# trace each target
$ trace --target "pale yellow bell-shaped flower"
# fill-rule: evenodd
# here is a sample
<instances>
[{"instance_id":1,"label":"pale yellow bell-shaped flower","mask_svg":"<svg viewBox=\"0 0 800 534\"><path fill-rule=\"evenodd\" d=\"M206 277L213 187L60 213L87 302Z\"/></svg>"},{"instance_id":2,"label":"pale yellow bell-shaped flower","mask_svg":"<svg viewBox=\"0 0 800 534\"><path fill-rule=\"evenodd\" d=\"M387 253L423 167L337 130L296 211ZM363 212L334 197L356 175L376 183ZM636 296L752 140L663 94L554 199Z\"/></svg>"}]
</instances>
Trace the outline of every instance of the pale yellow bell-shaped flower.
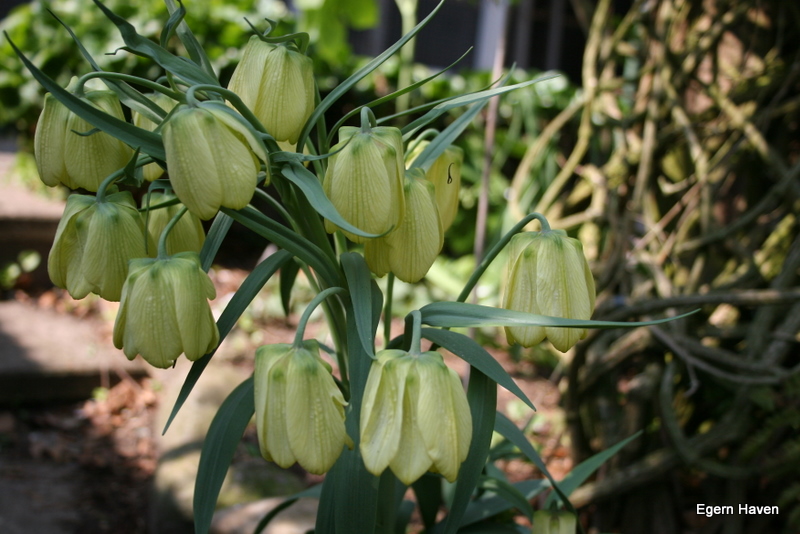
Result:
<instances>
[{"instance_id":1,"label":"pale yellow bell-shaped flower","mask_svg":"<svg viewBox=\"0 0 800 534\"><path fill-rule=\"evenodd\" d=\"M554 511L540 510L533 513L533 523L532 534L575 534L577 526L577 519L575 515L567 511Z\"/></svg>"},{"instance_id":2,"label":"pale yellow bell-shaped flower","mask_svg":"<svg viewBox=\"0 0 800 534\"><path fill-rule=\"evenodd\" d=\"M236 209L244 208L250 202L255 190L261 165L259 160L268 162L268 156L263 146L251 131L234 116L221 109L201 106L195 107L183 107L175 112L163 127L162 133L171 185L177 195L190 212L205 220L213 218L221 207Z\"/></svg>"},{"instance_id":3,"label":"pale yellow bell-shaped flower","mask_svg":"<svg viewBox=\"0 0 800 534\"><path fill-rule=\"evenodd\" d=\"M155 255L155 244L145 230L144 223L129 192L121 192L108 195L99 203L93 196L73 194L68 198L64 213L57 228L55 239L48 258L48 272L54 285L66 289L73 298L80 299L92 292L109 301L119 301L128 270L128 260Z\"/></svg>"},{"instance_id":4,"label":"pale yellow bell-shaped flower","mask_svg":"<svg viewBox=\"0 0 800 534\"><path fill-rule=\"evenodd\" d=\"M323 185L326 195L342 217L353 226L368 233L381 235L401 224L404 207L403 182L402 136L399 129L391 127L375 127L366 131L353 127L343 127L339 130L340 142L332 148L331 152L338 152L330 158ZM351 240L362 244L368 239L343 230L343 233ZM330 234L340 228L326 219L325 227Z\"/></svg>"},{"instance_id":5,"label":"pale yellow bell-shaped flower","mask_svg":"<svg viewBox=\"0 0 800 534\"><path fill-rule=\"evenodd\" d=\"M181 252L193 251L199 253L205 241L205 234L200 218L188 211L178 221L167 236L166 245L167 254L172 255ZM179 203L162 208L149 210L147 217L147 228L154 241L158 242L161 234L171 220L181 209L183 205ZM155 192L149 194L149 206L154 207L178 198L174 194ZM146 208L147 196L142 198L142 208Z\"/></svg>"},{"instance_id":6,"label":"pale yellow bell-shaped flower","mask_svg":"<svg viewBox=\"0 0 800 534\"><path fill-rule=\"evenodd\" d=\"M443 234L435 198L434 185L426 179L423 171L418 168L406 170L404 192L404 212L401 224L388 235L368 241L365 245L365 257L370 268L376 275L381 276L390 269L400 280L410 283L417 282L425 276L441 250L443 245Z\"/></svg>"},{"instance_id":7,"label":"pale yellow bell-shaped flower","mask_svg":"<svg viewBox=\"0 0 800 534\"><path fill-rule=\"evenodd\" d=\"M208 300L215 298L216 292L213 284L207 273L202 270L198 254L194 252L183 252L166 258L136 259L131 261L114 327L113 340L115 346L123 350L127 358L131 360L139 355L156 368L170 368L182 352L192 362L213 350L219 342L219 333Z\"/></svg>"},{"instance_id":8,"label":"pale yellow bell-shaped flower","mask_svg":"<svg viewBox=\"0 0 800 534\"><path fill-rule=\"evenodd\" d=\"M145 96L168 113L177 105L177 101L162 93L153 93ZM133 124L138 127L153 132L161 123L154 122L144 115L134 110L132 113ZM163 175L164 171L162 167L156 163L150 163L143 166L142 170L144 179L151 182L159 178Z\"/></svg>"},{"instance_id":9,"label":"pale yellow bell-shaped flower","mask_svg":"<svg viewBox=\"0 0 800 534\"><path fill-rule=\"evenodd\" d=\"M104 179L114 172L124 167L132 156L132 150L124 143L104 132L96 131L88 135L78 135L89 133L96 128L72 112L50 94L46 94L44 107L37 126L34 139L34 152L40 178L47 186L55 186L62 183L71 189L82 188L95 193ZM125 120L122 109L116 94L110 91L89 91L82 97L84 101L118 119Z\"/></svg>"},{"instance_id":10,"label":"pale yellow bell-shaped flower","mask_svg":"<svg viewBox=\"0 0 800 534\"><path fill-rule=\"evenodd\" d=\"M360 425L361 436L360 449L366 469L378 477L388 466L403 483L410 485L427 471L438 472L451 482L456 479L462 462L466 459L472 435L472 421L466 396L457 373L445 365L440 354L436 352L413 353L397 350L384 350L379 353L372 364L365 388L362 406Z\"/></svg>"},{"instance_id":11,"label":"pale yellow bell-shaped flower","mask_svg":"<svg viewBox=\"0 0 800 534\"><path fill-rule=\"evenodd\" d=\"M594 309L596 295L594 280L583 252L582 245L577 239L569 238L563 230L548 230L540 232L528 232L514 236L510 243L507 283L503 305L506 309L562 318L586 320L590 319ZM548 338L557 350L565 352L586 336L587 329L532 326L505 327L508 343L517 343L525 347L530 347Z\"/></svg>"},{"instance_id":12,"label":"pale yellow bell-shaped flower","mask_svg":"<svg viewBox=\"0 0 800 534\"><path fill-rule=\"evenodd\" d=\"M287 141L292 144L296 144L303 127L314 109L315 89L312 59L300 52L283 45L276 45L262 41L259 36L253 35L245 47L242 59L235 69L229 84L228 89L236 93L277 141Z\"/></svg>"},{"instance_id":13,"label":"pale yellow bell-shaped flower","mask_svg":"<svg viewBox=\"0 0 800 534\"><path fill-rule=\"evenodd\" d=\"M256 352L254 380L257 435L262 456L286 469L296 462L311 473L320 474L327 472L337 460L345 446L353 448L353 440L346 434L344 407L346 403L331 374L330 368L319 356L319 344L314 340L305 340L300 347L289 344L278 344L262 346Z\"/></svg>"},{"instance_id":14,"label":"pale yellow bell-shaped flower","mask_svg":"<svg viewBox=\"0 0 800 534\"><path fill-rule=\"evenodd\" d=\"M443 232L447 231L454 221L458 211L462 169L464 154L461 148L451 145L435 160L425 174L426 178L435 185L436 201L442 226ZM430 143L426 139L417 143L411 151L406 155L406 164L410 165Z\"/></svg>"}]
</instances>

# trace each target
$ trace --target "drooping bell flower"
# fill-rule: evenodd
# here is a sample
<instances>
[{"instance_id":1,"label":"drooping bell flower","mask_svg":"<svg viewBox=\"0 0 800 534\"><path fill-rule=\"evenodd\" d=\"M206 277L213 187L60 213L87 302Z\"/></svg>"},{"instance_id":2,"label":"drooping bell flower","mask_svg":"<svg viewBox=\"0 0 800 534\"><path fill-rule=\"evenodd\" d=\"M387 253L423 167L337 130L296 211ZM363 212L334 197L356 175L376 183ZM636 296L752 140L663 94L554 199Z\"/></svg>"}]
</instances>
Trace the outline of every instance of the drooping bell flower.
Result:
<instances>
[{"instance_id":1,"label":"drooping bell flower","mask_svg":"<svg viewBox=\"0 0 800 534\"><path fill-rule=\"evenodd\" d=\"M575 515L567 511L558 511L540 510L533 513L533 523L532 534L575 534L577 526L577 519Z\"/></svg>"},{"instance_id":2,"label":"drooping bell flower","mask_svg":"<svg viewBox=\"0 0 800 534\"><path fill-rule=\"evenodd\" d=\"M435 198L434 185L426 179L421 168L406 170L404 190L404 212L401 224L393 231L386 236L370 240L365 245L365 257L370 268L375 274L382 276L388 270L392 271L399 279L409 283L417 282L425 276L441 250L443 245L443 234Z\"/></svg>"},{"instance_id":3,"label":"drooping bell flower","mask_svg":"<svg viewBox=\"0 0 800 534\"><path fill-rule=\"evenodd\" d=\"M54 285L66 289L73 298L80 299L92 292L109 301L119 301L127 273L129 260L155 255L155 244L144 229L144 222L129 191L109 194L99 201L94 196L73 194L68 198L64 213L59 223L52 249L48 258L48 272Z\"/></svg>"},{"instance_id":4,"label":"drooping bell flower","mask_svg":"<svg viewBox=\"0 0 800 534\"><path fill-rule=\"evenodd\" d=\"M459 195L461 183L461 172L464 154L461 148L451 145L435 160L425 174L426 178L435 185L436 200L442 225L443 232L447 231L452 224L458 211L459 203ZM407 166L411 164L430 143L426 139L417 143L406 158Z\"/></svg>"},{"instance_id":5,"label":"drooping bell flower","mask_svg":"<svg viewBox=\"0 0 800 534\"><path fill-rule=\"evenodd\" d=\"M215 289L209 275L202 270L198 254L194 252L183 252L164 258L144 258L131 261L114 327L113 341L116 347L123 350L127 358L131 360L139 355L156 368L169 368L182 353L191 361L195 361L215 348L219 342L219 333L207 299L215 298Z\"/></svg>"},{"instance_id":6,"label":"drooping bell flower","mask_svg":"<svg viewBox=\"0 0 800 534\"><path fill-rule=\"evenodd\" d=\"M108 134L98 131L90 124L72 112L51 94L47 94L34 137L34 152L40 178L47 185L52 187L62 183L71 189L82 188L95 193L104 179L114 172L124 167L132 156L132 150L124 143ZM122 109L116 94L110 91L88 91L81 98L96 108L120 120L125 120Z\"/></svg>"},{"instance_id":7,"label":"drooping bell flower","mask_svg":"<svg viewBox=\"0 0 800 534\"><path fill-rule=\"evenodd\" d=\"M596 297L594 280L583 252L582 244L576 239L569 238L563 230L547 230L539 232L527 232L514 236L510 242L507 284L503 305L506 309L569 319L589 320L593 312ZM517 343L525 347L530 347L548 338L557 350L565 352L586 336L587 330L579 328L544 327L538 326L505 327L508 343Z\"/></svg>"},{"instance_id":8,"label":"drooping bell flower","mask_svg":"<svg viewBox=\"0 0 800 534\"><path fill-rule=\"evenodd\" d=\"M171 111L177 104L177 101L162 93L153 93L145 96L167 112ZM132 113L133 124L138 127L152 132L158 127L160 123L156 123L144 115L134 110ZM162 167L156 163L148 163L142 168L143 176L149 183L159 178L163 175L164 171Z\"/></svg>"},{"instance_id":9,"label":"drooping bell flower","mask_svg":"<svg viewBox=\"0 0 800 534\"><path fill-rule=\"evenodd\" d=\"M193 251L199 253L205 241L205 233L200 219L190 211L182 216L171 230L166 239L167 254L171 255L181 252ZM154 241L158 242L161 234L175 215L180 211L183 206L180 202L163 208L149 209L147 217L147 228ZM153 208L178 198L174 194L157 192L152 192L149 196L149 206ZM146 208L147 196L142 199L142 208Z\"/></svg>"},{"instance_id":10,"label":"drooping bell flower","mask_svg":"<svg viewBox=\"0 0 800 534\"><path fill-rule=\"evenodd\" d=\"M255 136L235 115L219 108L201 105L194 107L183 107L175 112L163 127L162 134L171 184L176 194L189 211L204 220L213 218L221 207L236 209L244 208L250 202L255 190L261 165L259 160L267 162L268 158L264 147Z\"/></svg>"},{"instance_id":11,"label":"drooping bell flower","mask_svg":"<svg viewBox=\"0 0 800 534\"><path fill-rule=\"evenodd\" d=\"M354 127L343 127L339 130L340 142L332 148L331 152L338 152L330 158L323 184L324 191L333 205L346 221L365 232L379 235L397 227L401 223L404 210L402 136L399 129L391 127L358 128ZM343 231L350 240L361 243L368 239ZM326 229L330 234L340 228L326 219Z\"/></svg>"},{"instance_id":12,"label":"drooping bell flower","mask_svg":"<svg viewBox=\"0 0 800 534\"><path fill-rule=\"evenodd\" d=\"M344 446L354 448L353 440L346 434L344 407L347 403L332 377L330 367L319 356L319 344L314 340L305 340L300 347L289 344L277 344L262 346L256 352L254 380L257 433L261 452L264 458L286 469L296 462L313 474L322 474L329 470L340 456Z\"/></svg>"},{"instance_id":13,"label":"drooping bell flower","mask_svg":"<svg viewBox=\"0 0 800 534\"><path fill-rule=\"evenodd\" d=\"M364 393L360 424L361 439L360 450L367 470L378 477L388 466L403 483L410 485L427 471L439 472L451 483L456 479L462 462L466 459L472 435L472 422L467 399L458 375L445 365L440 354L432 351L414 354L399 350L385 350L378 353L371 366Z\"/></svg>"},{"instance_id":14,"label":"drooping bell flower","mask_svg":"<svg viewBox=\"0 0 800 534\"><path fill-rule=\"evenodd\" d=\"M229 84L228 89L236 93L277 141L287 141L292 144L296 144L303 127L313 111L314 107L315 90L312 59L304 54L285 45L276 45L262 41L259 36L253 35L245 46L242 59L235 69Z\"/></svg>"}]
</instances>

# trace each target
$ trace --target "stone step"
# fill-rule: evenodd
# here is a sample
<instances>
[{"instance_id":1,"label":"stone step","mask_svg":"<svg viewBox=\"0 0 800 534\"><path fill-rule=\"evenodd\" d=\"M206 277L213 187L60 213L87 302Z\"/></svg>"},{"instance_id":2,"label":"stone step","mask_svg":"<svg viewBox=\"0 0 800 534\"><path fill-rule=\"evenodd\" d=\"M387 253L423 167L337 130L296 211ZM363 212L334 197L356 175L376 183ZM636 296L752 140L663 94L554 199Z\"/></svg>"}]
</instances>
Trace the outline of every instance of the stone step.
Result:
<instances>
[{"instance_id":1,"label":"stone step","mask_svg":"<svg viewBox=\"0 0 800 534\"><path fill-rule=\"evenodd\" d=\"M56 402L86 399L91 397L94 388L115 383L120 375L144 376L147 372L139 359L131 362L111 343L107 324L100 321L63 314L28 303L13 301L0 301L0 405L17 405L31 403Z\"/></svg>"},{"instance_id":2,"label":"stone step","mask_svg":"<svg viewBox=\"0 0 800 534\"><path fill-rule=\"evenodd\" d=\"M57 227L65 206L65 201L47 198L26 188L11 176L15 154L8 152L0 152L0 269L7 265L18 261L19 254L24 251L32 251L38 253L40 260L38 267L30 273L25 274L26 279L21 281L20 287L48 287L50 283L46 268L47 258L54 239Z\"/></svg>"}]
</instances>

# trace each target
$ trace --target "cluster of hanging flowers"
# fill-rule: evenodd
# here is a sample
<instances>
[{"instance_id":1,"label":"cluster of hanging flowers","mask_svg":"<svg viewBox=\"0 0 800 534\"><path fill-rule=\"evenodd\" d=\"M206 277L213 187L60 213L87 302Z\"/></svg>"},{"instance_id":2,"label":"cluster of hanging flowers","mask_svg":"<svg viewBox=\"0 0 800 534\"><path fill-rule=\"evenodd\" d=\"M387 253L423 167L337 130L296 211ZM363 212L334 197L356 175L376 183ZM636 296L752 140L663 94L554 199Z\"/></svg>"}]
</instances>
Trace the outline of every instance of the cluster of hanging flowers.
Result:
<instances>
[{"instance_id":1,"label":"cluster of hanging flowers","mask_svg":"<svg viewBox=\"0 0 800 534\"><path fill-rule=\"evenodd\" d=\"M432 163L427 172L411 165L429 143L425 140L418 140L413 151L404 154L401 130L391 127L372 126L369 114L363 113L361 128L344 127L339 130L340 142L332 148L332 155L323 184L325 193L345 220L361 230L379 237L367 238L342 230L346 237L357 243L364 243L364 254L370 270L380 278L392 271L400 280L410 283L418 282L425 276L442 249L444 234L455 218L459 201L460 180L463 152L456 147L450 147ZM326 229L331 233L339 229L334 223L326 220Z\"/></svg>"},{"instance_id":2,"label":"cluster of hanging flowers","mask_svg":"<svg viewBox=\"0 0 800 534\"><path fill-rule=\"evenodd\" d=\"M48 94L35 136L36 162L42 181L49 186L63 185L97 194L73 193L69 198L47 263L52 282L79 300L90 293L120 303L112 339L130 360L139 355L154 367L169 368L182 355L192 362L215 350L221 338L208 301L215 299L215 288L199 257L206 238L202 223L223 209L240 210L249 205L259 184L270 184L270 142L296 144L314 110L315 90L311 59L291 44L273 42L257 34L249 41L227 90L217 92L251 110L250 115L216 100L199 101L190 88L185 95L166 90L146 96L154 106L132 110L132 125L162 137L164 158L145 158L111 135L97 130ZM319 342L300 338L293 343L259 347L255 356L254 387L259 446L263 457L287 468L296 462L312 473L323 474L333 466L345 447L358 448L367 470L378 476L388 468L407 485L431 470L454 482L471 446L472 419L460 377L445 365L439 352L413 350L381 350L371 363L358 423L347 426L348 402L328 363L320 355ZM362 245L367 266L378 277L391 273L409 284L423 279L442 249L444 236L458 212L463 151L450 146L425 167L415 164L431 145L424 139L415 140L407 151L399 128L378 126L367 111L360 127L340 127L321 186L329 202L347 224L372 237L356 234L331 220L324 220L327 232L342 231L347 238ZM505 308L566 318L589 319L594 306L594 283L579 243L561 231L546 231L518 235L512 240ZM527 326L507 328L508 341L530 346L548 338L558 350L566 351L585 335L585 330ZM86 91L77 86L74 96L118 121L126 120L114 91ZM139 208L130 191L119 191L117 184L123 177L151 185Z\"/></svg>"}]
</instances>

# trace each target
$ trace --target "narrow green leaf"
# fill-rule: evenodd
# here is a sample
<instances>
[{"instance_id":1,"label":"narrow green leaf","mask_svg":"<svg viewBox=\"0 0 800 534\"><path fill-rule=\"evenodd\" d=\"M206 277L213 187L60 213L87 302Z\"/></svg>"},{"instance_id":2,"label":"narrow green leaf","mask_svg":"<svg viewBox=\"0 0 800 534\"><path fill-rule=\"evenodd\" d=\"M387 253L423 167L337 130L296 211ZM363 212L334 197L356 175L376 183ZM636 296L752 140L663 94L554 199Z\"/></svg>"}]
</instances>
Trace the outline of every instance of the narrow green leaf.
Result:
<instances>
[{"instance_id":1,"label":"narrow green leaf","mask_svg":"<svg viewBox=\"0 0 800 534\"><path fill-rule=\"evenodd\" d=\"M347 408L346 428L355 445L353 450L345 449L330 472L326 476L325 484L333 483L333 505L336 526L324 525L324 532L348 532L369 533L373 532L377 517L379 478L366 471L359 449L360 441L359 423L361 402L350 402ZM362 399L372 359L363 350L355 323L353 306L349 301L346 305L347 325L347 341L351 399ZM320 527L319 516L316 527Z\"/></svg>"},{"instance_id":2,"label":"narrow green leaf","mask_svg":"<svg viewBox=\"0 0 800 534\"><path fill-rule=\"evenodd\" d=\"M335 534L336 512L336 493L335 482L340 470L336 463L326 475L321 488L320 501L315 524L314 534Z\"/></svg>"},{"instance_id":3,"label":"narrow green leaf","mask_svg":"<svg viewBox=\"0 0 800 534\"><path fill-rule=\"evenodd\" d=\"M572 469L559 484L560 488L567 497L593 474L597 469L629 443L640 436L644 432L641 430L609 448L591 457ZM548 498L545 507L549 507L555 498L555 494L551 494Z\"/></svg>"},{"instance_id":4,"label":"narrow green leaf","mask_svg":"<svg viewBox=\"0 0 800 534\"><path fill-rule=\"evenodd\" d=\"M209 531L220 489L241 438L255 411L254 402L254 385L252 375L234 389L221 405L210 426L204 441L199 462L193 501L195 528L195 534L204 534Z\"/></svg>"},{"instance_id":5,"label":"narrow green leaf","mask_svg":"<svg viewBox=\"0 0 800 534\"><path fill-rule=\"evenodd\" d=\"M301 190L317 213L344 230L363 237L372 238L379 236L376 234L368 233L352 225L343 218L336 209L325 194L318 178L302 165L296 160L282 167L281 173Z\"/></svg>"},{"instance_id":6,"label":"narrow green leaf","mask_svg":"<svg viewBox=\"0 0 800 534\"><path fill-rule=\"evenodd\" d=\"M461 466L456 484L454 496L450 509L443 526L443 534L452 534L456 532L468 507L471 497L480 477L488 457L495 421L497 390L495 382L488 377L475 367L470 370L469 386L467 393L472 418L473 434L467 458Z\"/></svg>"},{"instance_id":7,"label":"narrow green leaf","mask_svg":"<svg viewBox=\"0 0 800 534\"><path fill-rule=\"evenodd\" d=\"M274 273L292 257L290 253L283 251L279 251L261 262L248 276L233 296L217 321L217 325L220 336L220 344L225 338L249 305L264 285ZM215 353L218 347L194 362L182 386L164 429L164 433L168 430L169 426L188 397L197 381Z\"/></svg>"},{"instance_id":8,"label":"narrow green leaf","mask_svg":"<svg viewBox=\"0 0 800 534\"><path fill-rule=\"evenodd\" d=\"M201 264L203 271L208 272L219 249L233 222L233 219L224 213L218 212L210 228L200 253Z\"/></svg>"},{"instance_id":9,"label":"narrow green leaf","mask_svg":"<svg viewBox=\"0 0 800 534\"><path fill-rule=\"evenodd\" d=\"M482 372L495 382L515 395L532 409L537 410L533 404L516 384L510 376L494 358L486 350L473 340L466 336L452 331L428 328L422 328L422 336L445 348Z\"/></svg>"},{"instance_id":10,"label":"narrow green leaf","mask_svg":"<svg viewBox=\"0 0 800 534\"><path fill-rule=\"evenodd\" d=\"M254 534L260 534L279 513L295 504L300 498L320 498L322 487L322 483L313 486L305 490L286 497L284 501L268 512L259 522L254 530Z\"/></svg>"},{"instance_id":11,"label":"narrow green leaf","mask_svg":"<svg viewBox=\"0 0 800 534\"><path fill-rule=\"evenodd\" d=\"M471 47L464 54L451 64L430 76L411 85L398 90L392 93L372 101L362 106L359 106L346 113L331 129L331 133L328 139L328 145L332 145L333 136L344 123L350 118L360 113L361 109L365 107L373 108L397 98L401 95L412 91L428 83L449 70L459 63L472 49Z\"/></svg>"},{"instance_id":12,"label":"narrow green leaf","mask_svg":"<svg viewBox=\"0 0 800 534\"><path fill-rule=\"evenodd\" d=\"M474 104L434 138L423 150L413 162L410 168L419 167L427 171L437 158L446 150L474 119L489 101L489 97ZM499 85L504 86L510 76L510 73L499 81ZM447 104L451 99L449 99L436 106ZM403 137L407 139L410 135Z\"/></svg>"},{"instance_id":13,"label":"narrow green leaf","mask_svg":"<svg viewBox=\"0 0 800 534\"><path fill-rule=\"evenodd\" d=\"M372 293L372 326L373 340L379 326L384 303L383 294L375 280L373 279L370 284Z\"/></svg>"},{"instance_id":14,"label":"narrow green leaf","mask_svg":"<svg viewBox=\"0 0 800 534\"><path fill-rule=\"evenodd\" d=\"M670 318L640 322L620 322L568 319L528 313L460 302L435 302L420 308L423 323L433 326L450 328L455 327L514 326L535 326L558 327L589 328L605 329L610 328L647 326L664 323L689 316L699 311L697 310Z\"/></svg>"},{"instance_id":15,"label":"narrow green leaf","mask_svg":"<svg viewBox=\"0 0 800 534\"><path fill-rule=\"evenodd\" d=\"M311 130L319 119L323 118L326 111L340 98L361 80L383 63L425 27L436 14L445 2L441 0L426 18L419 22L415 27L382 53L342 82L321 101L307 121L298 141L298 147L302 147Z\"/></svg>"},{"instance_id":16,"label":"narrow green leaf","mask_svg":"<svg viewBox=\"0 0 800 534\"><path fill-rule=\"evenodd\" d=\"M424 115L403 128L404 139L406 139L435 120L442 115L452 109L476 102L485 101L492 97L529 86L536 83L556 77L558 74L547 74L537 78L509 86L505 86L472 93L451 99L436 106Z\"/></svg>"},{"instance_id":17,"label":"narrow green leaf","mask_svg":"<svg viewBox=\"0 0 800 534\"><path fill-rule=\"evenodd\" d=\"M204 71L198 66L187 59L172 54L146 37L139 35L131 24L111 11L98 0L94 0L95 3L112 23L116 25L124 41L131 51L144 56L150 58L163 68L191 85L202 84L220 85L217 79Z\"/></svg>"},{"instance_id":18,"label":"narrow green leaf","mask_svg":"<svg viewBox=\"0 0 800 534\"><path fill-rule=\"evenodd\" d=\"M9 38L8 34L4 32L9 43L25 66L37 81L58 100L73 112L93 126L113 136L134 148L138 147L143 152L151 156L162 160L166 157L160 135L137 127L104 112L68 92L36 67Z\"/></svg>"},{"instance_id":19,"label":"narrow green leaf","mask_svg":"<svg viewBox=\"0 0 800 534\"><path fill-rule=\"evenodd\" d=\"M280 247L290 252L318 272L325 280L329 287L343 286L337 267L329 259L322 250L313 243L299 234L264 215L250 206L240 210L233 210L226 208L222 208L223 212L253 231L271 241Z\"/></svg>"},{"instance_id":20,"label":"narrow green leaf","mask_svg":"<svg viewBox=\"0 0 800 534\"><path fill-rule=\"evenodd\" d=\"M427 473L416 481L411 486L416 496L420 511L420 515L427 532L434 527L438 511L443 501L442 492L442 483L440 477L429 473Z\"/></svg>"},{"instance_id":21,"label":"narrow green leaf","mask_svg":"<svg viewBox=\"0 0 800 534\"><path fill-rule=\"evenodd\" d=\"M463 527L489 518L514 507L509 501L498 493L486 496L471 502L462 520L461 525ZM545 479L538 479L534 480L526 480L511 485L528 501L546 489L550 487L549 481Z\"/></svg>"},{"instance_id":22,"label":"narrow green leaf","mask_svg":"<svg viewBox=\"0 0 800 534\"><path fill-rule=\"evenodd\" d=\"M361 345L364 351L370 358L374 358L374 330L372 329L373 319L372 289L371 284L372 277L364 259L360 254L353 252L341 254L341 263L347 282L354 313L353 319L355 323Z\"/></svg>"},{"instance_id":23,"label":"narrow green leaf","mask_svg":"<svg viewBox=\"0 0 800 534\"><path fill-rule=\"evenodd\" d=\"M557 493L570 511L577 513L565 494L548 471L544 462L521 430L509 419L503 414L498 411L495 423L495 430L516 446L524 456L528 458L542 472L553 488L555 493Z\"/></svg>"},{"instance_id":24,"label":"narrow green leaf","mask_svg":"<svg viewBox=\"0 0 800 534\"><path fill-rule=\"evenodd\" d=\"M376 522L374 530L375 534L395 534L398 518L397 514L399 508L402 503L402 499L406 486L399 481L390 469L386 469L379 478L379 485L378 489Z\"/></svg>"},{"instance_id":25,"label":"narrow green leaf","mask_svg":"<svg viewBox=\"0 0 800 534\"><path fill-rule=\"evenodd\" d=\"M130 108L147 117L154 122L158 123L164 116L164 111L152 101L134 89L126 83L103 78L103 82L112 90L116 93L121 102ZM63 26L73 39L82 55L96 72L105 72L99 66L91 55L69 26L63 21L52 11L48 9L48 12Z\"/></svg>"},{"instance_id":26,"label":"narrow green leaf","mask_svg":"<svg viewBox=\"0 0 800 534\"><path fill-rule=\"evenodd\" d=\"M280 269L280 291L282 307L286 316L288 317L290 313L291 293L300 268L298 261L290 260Z\"/></svg>"},{"instance_id":27,"label":"narrow green leaf","mask_svg":"<svg viewBox=\"0 0 800 534\"><path fill-rule=\"evenodd\" d=\"M406 534L411 518L416 507L414 502L406 500L403 500L398 508L395 534Z\"/></svg>"},{"instance_id":28,"label":"narrow green leaf","mask_svg":"<svg viewBox=\"0 0 800 534\"><path fill-rule=\"evenodd\" d=\"M471 525L459 530L459 534L529 534L530 529L520 525L516 525L500 523L482 523Z\"/></svg>"},{"instance_id":29,"label":"narrow green leaf","mask_svg":"<svg viewBox=\"0 0 800 534\"><path fill-rule=\"evenodd\" d=\"M419 167L427 171L435 161L455 140L469 125L488 101L481 103L475 104L462 114L430 142L413 162L410 168Z\"/></svg>"},{"instance_id":30,"label":"narrow green leaf","mask_svg":"<svg viewBox=\"0 0 800 534\"><path fill-rule=\"evenodd\" d=\"M170 16L162 29L160 36L160 46L165 49L168 47L168 43L175 34L176 28L178 24L183 21L186 11L180 0L178 9L170 9Z\"/></svg>"},{"instance_id":31,"label":"narrow green leaf","mask_svg":"<svg viewBox=\"0 0 800 534\"><path fill-rule=\"evenodd\" d=\"M203 71L213 78L216 78L212 65L204 49L192 32L184 19L177 27L176 32L179 38L184 45L189 55L193 62L201 67ZM175 0L165 0L168 10L171 12L176 9ZM181 10L183 7L182 3L178 0Z\"/></svg>"},{"instance_id":32,"label":"narrow green leaf","mask_svg":"<svg viewBox=\"0 0 800 534\"><path fill-rule=\"evenodd\" d=\"M527 497L514 486L505 480L493 477L485 476L479 483L479 488L493 493L505 500L514 507L524 514L528 519L532 519L533 509L529 502Z\"/></svg>"}]
</instances>

